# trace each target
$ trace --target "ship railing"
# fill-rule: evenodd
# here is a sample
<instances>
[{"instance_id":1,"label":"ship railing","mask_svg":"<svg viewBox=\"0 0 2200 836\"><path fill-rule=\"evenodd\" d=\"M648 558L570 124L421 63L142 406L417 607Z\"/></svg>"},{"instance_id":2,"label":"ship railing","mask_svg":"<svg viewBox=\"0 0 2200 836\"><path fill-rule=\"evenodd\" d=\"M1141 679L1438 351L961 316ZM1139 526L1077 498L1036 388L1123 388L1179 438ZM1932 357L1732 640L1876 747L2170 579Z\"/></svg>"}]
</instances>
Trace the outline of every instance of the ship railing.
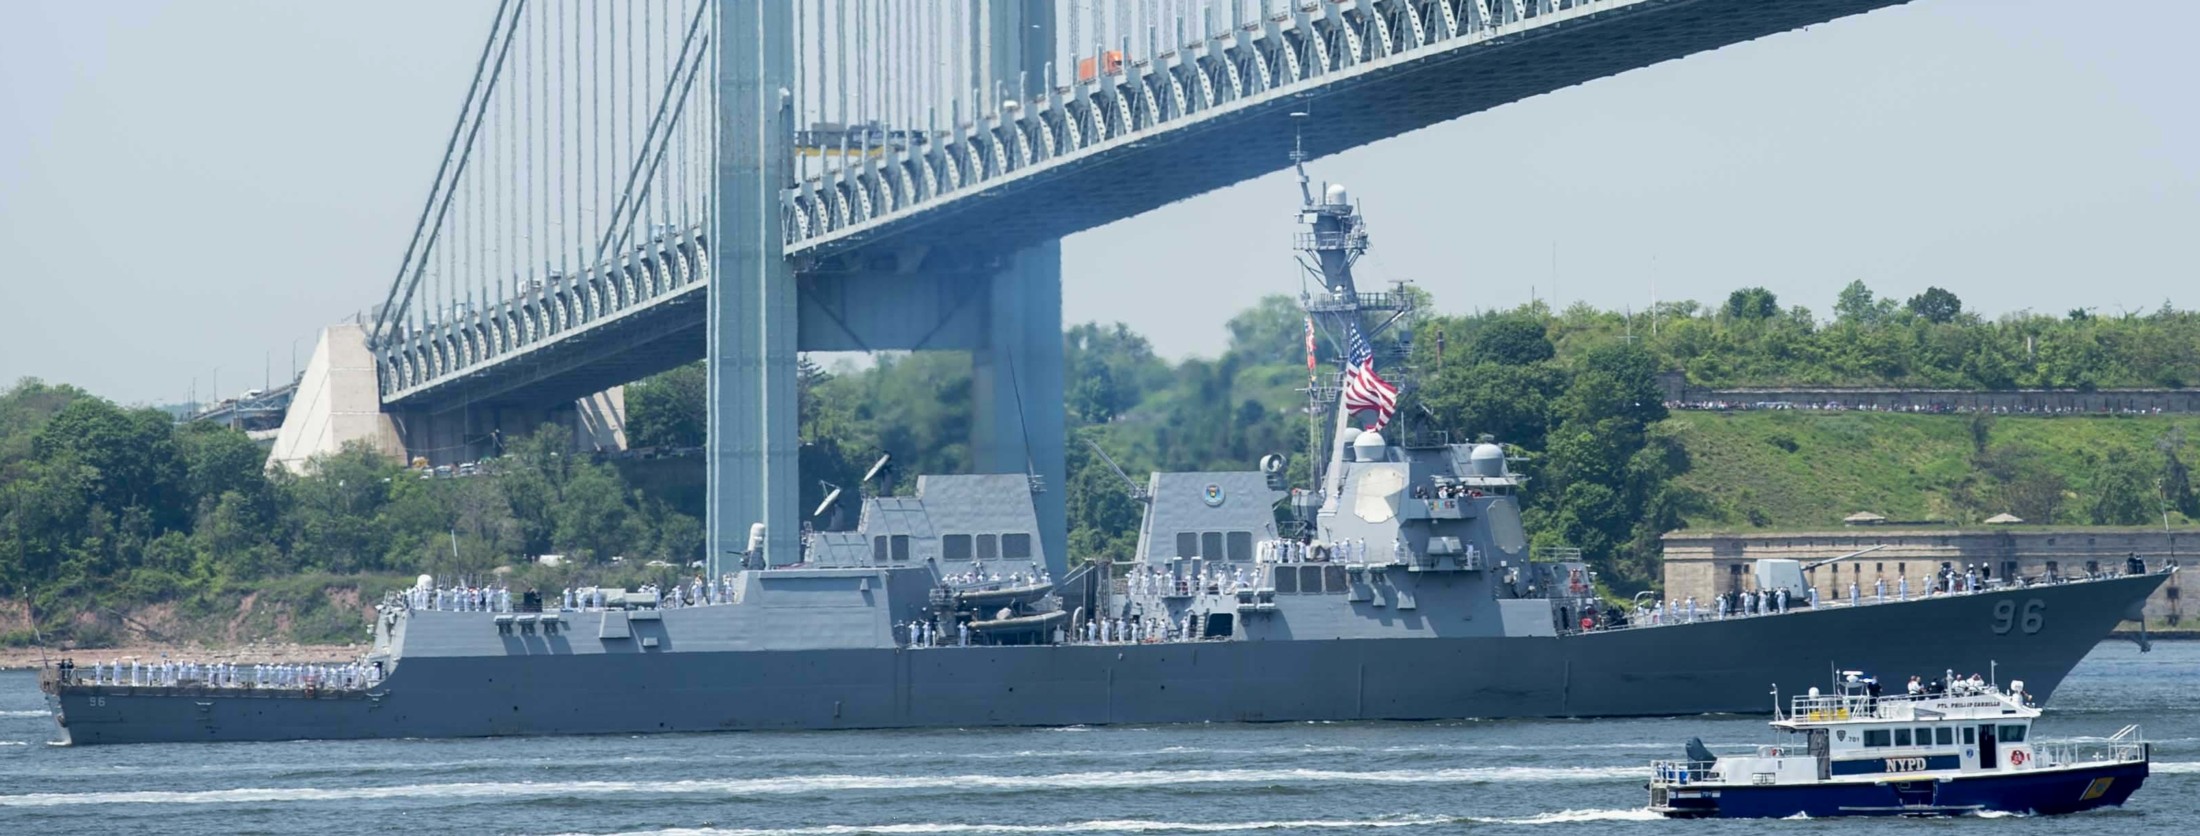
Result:
<instances>
[{"instance_id":1,"label":"ship railing","mask_svg":"<svg viewBox=\"0 0 2200 836\"><path fill-rule=\"evenodd\" d=\"M1858 719L1908 719L1912 712L1893 710L1910 699L1906 695L1875 698L1859 695L1824 695L1814 696L1803 695L1792 697L1789 719L1812 722L1831 722Z\"/></svg>"},{"instance_id":2,"label":"ship railing","mask_svg":"<svg viewBox=\"0 0 2200 836\"><path fill-rule=\"evenodd\" d=\"M1357 227L1349 231L1298 232L1293 234L1293 245L1295 249L1310 251L1328 249L1364 249L1367 245L1367 235L1364 229Z\"/></svg>"},{"instance_id":3,"label":"ship railing","mask_svg":"<svg viewBox=\"0 0 2200 836\"><path fill-rule=\"evenodd\" d=\"M2035 741L2032 746L2035 763L2040 767L2079 766L2094 764L2137 763L2148 759L2148 744L2137 736L2137 726L2129 725L2107 739L2081 739L2046 741Z\"/></svg>"},{"instance_id":4,"label":"ship railing","mask_svg":"<svg viewBox=\"0 0 2200 836\"><path fill-rule=\"evenodd\" d=\"M1722 774L1715 769L1715 764L1709 762L1678 760L1655 760L1650 763L1653 786L1684 786L1695 783L1717 783L1723 780Z\"/></svg>"}]
</instances>

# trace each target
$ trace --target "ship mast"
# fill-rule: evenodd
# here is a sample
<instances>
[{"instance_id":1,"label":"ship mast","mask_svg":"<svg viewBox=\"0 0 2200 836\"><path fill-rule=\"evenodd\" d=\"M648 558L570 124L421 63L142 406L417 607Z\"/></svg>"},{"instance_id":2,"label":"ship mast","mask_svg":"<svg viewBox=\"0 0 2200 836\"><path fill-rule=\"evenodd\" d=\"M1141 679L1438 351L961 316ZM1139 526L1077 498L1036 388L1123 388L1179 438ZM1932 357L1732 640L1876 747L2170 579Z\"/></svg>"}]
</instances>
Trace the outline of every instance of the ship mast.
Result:
<instances>
[{"instance_id":1,"label":"ship mast","mask_svg":"<svg viewBox=\"0 0 2200 836\"><path fill-rule=\"evenodd\" d=\"M1320 281L1319 292L1302 289L1300 302L1312 327L1338 356L1346 355L1350 329L1355 326L1372 347L1374 339L1410 311L1410 300L1398 293L1359 293L1352 270L1369 245L1366 224L1342 184L1325 184L1317 201L1304 165L1306 155L1296 129L1291 159L1303 201L1298 220L1308 228L1294 236L1307 275ZM1336 367L1321 373L1311 359L1308 393L1310 477L1324 502L1338 494L1341 485L1329 484L1332 477L1341 478L1341 472L1332 466L1342 455L1340 437L1353 415L1341 396L1341 373ZM1404 386L1400 365L1391 366L1394 383ZM1302 126L1309 113L1292 112L1295 128ZM1326 426L1319 418L1327 411L1334 418ZM1382 316L1380 322L1368 323L1369 314ZM1403 357L1392 357L1396 365Z\"/></svg>"}]
</instances>

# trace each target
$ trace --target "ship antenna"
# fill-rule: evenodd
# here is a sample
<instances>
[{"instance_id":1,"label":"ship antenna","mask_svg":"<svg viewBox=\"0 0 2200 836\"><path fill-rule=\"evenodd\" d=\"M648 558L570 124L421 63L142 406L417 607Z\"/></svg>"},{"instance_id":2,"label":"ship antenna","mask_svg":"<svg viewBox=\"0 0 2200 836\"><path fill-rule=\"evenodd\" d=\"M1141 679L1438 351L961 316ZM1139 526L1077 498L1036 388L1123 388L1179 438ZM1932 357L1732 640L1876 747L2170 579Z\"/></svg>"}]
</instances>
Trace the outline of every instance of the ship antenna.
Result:
<instances>
[{"instance_id":1,"label":"ship antenna","mask_svg":"<svg viewBox=\"0 0 2200 836\"><path fill-rule=\"evenodd\" d=\"M1302 205L1311 208L1314 204L1311 195L1309 177L1303 165L1306 158L1303 149L1303 127L1310 114L1307 110L1297 110L1289 114L1293 121L1294 135L1294 144L1291 158L1302 195Z\"/></svg>"}]
</instances>

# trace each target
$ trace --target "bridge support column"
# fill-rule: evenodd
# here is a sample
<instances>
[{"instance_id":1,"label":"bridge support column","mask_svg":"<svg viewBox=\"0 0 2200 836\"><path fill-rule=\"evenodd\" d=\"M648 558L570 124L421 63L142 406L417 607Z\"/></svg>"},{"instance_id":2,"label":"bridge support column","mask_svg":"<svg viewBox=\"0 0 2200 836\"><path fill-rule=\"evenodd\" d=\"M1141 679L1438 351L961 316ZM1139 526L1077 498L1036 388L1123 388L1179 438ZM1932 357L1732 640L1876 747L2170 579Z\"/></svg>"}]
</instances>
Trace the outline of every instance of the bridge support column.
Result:
<instances>
[{"instance_id":1,"label":"bridge support column","mask_svg":"<svg viewBox=\"0 0 2200 836\"><path fill-rule=\"evenodd\" d=\"M333 454L349 443L362 442L389 456L401 456L405 450L397 426L382 412L375 359L366 342L366 328L356 324L330 326L322 330L315 349L297 385L266 465L270 469L279 467L303 474L314 456Z\"/></svg>"},{"instance_id":2,"label":"bridge support column","mask_svg":"<svg viewBox=\"0 0 2200 836\"><path fill-rule=\"evenodd\" d=\"M714 575L735 563L753 522L767 525L766 559L776 564L799 561L796 385L794 376L797 342L796 286L784 250L781 191L790 181L792 157L788 102L792 85L793 31L790 4L773 0L721 0L718 6L719 123L715 154L716 190L711 241L714 252L708 320L707 556Z\"/></svg>"},{"instance_id":3,"label":"bridge support column","mask_svg":"<svg viewBox=\"0 0 2200 836\"><path fill-rule=\"evenodd\" d=\"M1060 243L1055 240L1016 254L1007 268L992 276L985 341L973 354L973 426L971 445L974 471L984 473L1030 473L1037 476L1040 490L1033 497L1050 574L1058 578L1066 576L1066 479Z\"/></svg>"}]
</instances>

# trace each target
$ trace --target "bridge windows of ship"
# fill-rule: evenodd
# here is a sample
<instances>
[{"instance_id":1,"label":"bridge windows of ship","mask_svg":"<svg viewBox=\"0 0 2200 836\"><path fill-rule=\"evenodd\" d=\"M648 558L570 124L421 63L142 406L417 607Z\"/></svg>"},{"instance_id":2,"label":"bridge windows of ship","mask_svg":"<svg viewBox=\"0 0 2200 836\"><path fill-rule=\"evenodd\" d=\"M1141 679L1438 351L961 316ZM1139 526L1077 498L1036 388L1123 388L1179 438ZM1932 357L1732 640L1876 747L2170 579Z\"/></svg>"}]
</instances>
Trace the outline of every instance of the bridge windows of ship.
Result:
<instances>
[{"instance_id":1,"label":"bridge windows of ship","mask_svg":"<svg viewBox=\"0 0 2200 836\"><path fill-rule=\"evenodd\" d=\"M1181 558L1199 557L1211 560L1224 560L1236 562L1250 561L1255 558L1254 538L1251 531L1235 531L1177 532L1175 538L1177 556Z\"/></svg>"},{"instance_id":2,"label":"bridge windows of ship","mask_svg":"<svg viewBox=\"0 0 2200 836\"><path fill-rule=\"evenodd\" d=\"M1006 533L1002 534L946 534L941 537L941 560L946 561L958 561L1029 560L1033 555L1033 542L1031 533Z\"/></svg>"},{"instance_id":3,"label":"bridge windows of ship","mask_svg":"<svg viewBox=\"0 0 2200 836\"><path fill-rule=\"evenodd\" d=\"M899 562L907 562L910 557L910 536L902 534L882 535L873 537L873 558L875 563Z\"/></svg>"},{"instance_id":4,"label":"bridge windows of ship","mask_svg":"<svg viewBox=\"0 0 2200 836\"><path fill-rule=\"evenodd\" d=\"M1298 594L1313 595L1326 594L1341 595L1350 592L1350 582L1344 566L1337 564L1284 564L1270 567L1272 581L1277 594Z\"/></svg>"}]
</instances>

